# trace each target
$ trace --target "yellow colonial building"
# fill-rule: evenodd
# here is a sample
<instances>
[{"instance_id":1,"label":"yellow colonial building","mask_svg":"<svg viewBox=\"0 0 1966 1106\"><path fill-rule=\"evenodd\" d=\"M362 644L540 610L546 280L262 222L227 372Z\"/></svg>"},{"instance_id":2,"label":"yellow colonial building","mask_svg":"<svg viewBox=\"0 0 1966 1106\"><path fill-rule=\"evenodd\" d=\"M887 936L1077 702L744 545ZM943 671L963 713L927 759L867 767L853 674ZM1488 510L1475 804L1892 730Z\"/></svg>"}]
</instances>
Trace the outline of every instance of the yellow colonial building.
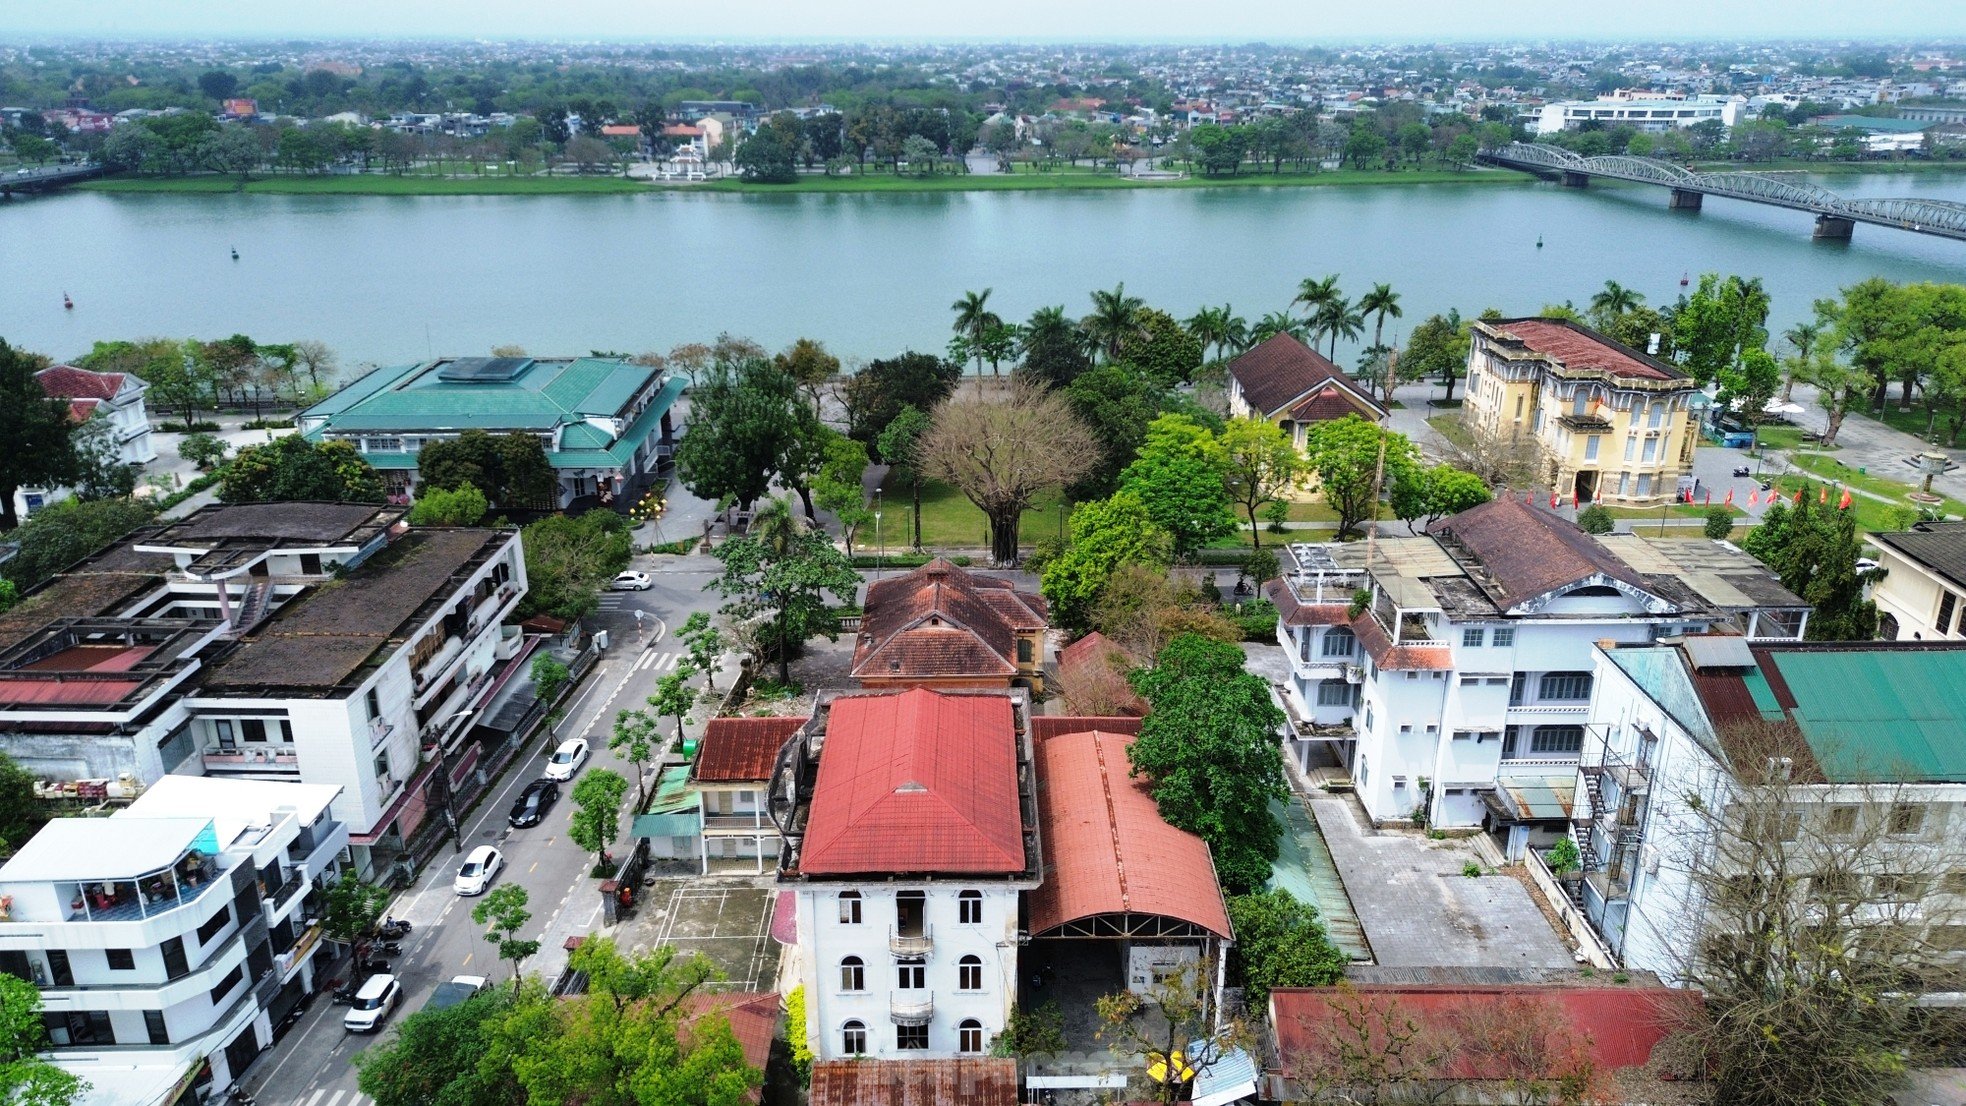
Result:
<instances>
[{"instance_id":1,"label":"yellow colonial building","mask_svg":"<svg viewBox=\"0 0 1966 1106\"><path fill-rule=\"evenodd\" d=\"M1639 506L1670 501L1690 474L1698 429L1697 386L1685 372L1657 358L1622 345L1575 322L1545 317L1472 322L1463 419L1470 433L1489 444L1533 443L1539 455L1539 472L1550 488L1565 498Z\"/></svg>"}]
</instances>

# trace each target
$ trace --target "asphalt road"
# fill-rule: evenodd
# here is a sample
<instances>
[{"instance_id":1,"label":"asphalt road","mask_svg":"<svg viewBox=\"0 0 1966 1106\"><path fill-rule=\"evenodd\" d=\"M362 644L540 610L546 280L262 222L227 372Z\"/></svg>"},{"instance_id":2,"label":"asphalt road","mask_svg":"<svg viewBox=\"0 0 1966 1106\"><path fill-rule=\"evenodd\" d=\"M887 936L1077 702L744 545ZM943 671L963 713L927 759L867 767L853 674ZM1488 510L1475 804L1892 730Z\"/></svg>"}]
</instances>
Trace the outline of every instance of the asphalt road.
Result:
<instances>
[{"instance_id":1,"label":"asphalt road","mask_svg":"<svg viewBox=\"0 0 1966 1106\"><path fill-rule=\"evenodd\" d=\"M511 970L469 915L478 898L458 898L451 887L461 854L448 845L391 905L390 913L414 924L394 968L404 987L404 998L377 1036L347 1034L340 1023L346 1007L333 1004L326 992L316 996L300 1022L248 1070L245 1083L266 1106L370 1106L358 1089L351 1057L388 1035L400 1018L420 1008L437 984L457 975L478 975L509 985ZM640 556L634 566L652 572L654 582L646 592L604 592L602 608L590 623L611 632L610 651L583 683L558 726L559 739L587 735L595 751L583 772L598 766L612 767L633 781L633 769L605 747L615 713L643 705L660 676L676 667L681 654L672 632L693 611L713 612L719 599L702 588L716 575L717 562L708 557L666 558L659 569ZM533 919L522 936L542 938L541 954L523 964L526 971L552 980L564 965L563 937L592 929L602 910L596 882L587 876L593 859L567 837L573 781L563 784L561 798L538 826L514 830L506 819L514 797L544 770L543 739L530 754L517 760L459 827L464 850L490 843L505 853L506 866L493 885L516 883L528 891ZM326 971L331 978L347 976L347 960Z\"/></svg>"}]
</instances>

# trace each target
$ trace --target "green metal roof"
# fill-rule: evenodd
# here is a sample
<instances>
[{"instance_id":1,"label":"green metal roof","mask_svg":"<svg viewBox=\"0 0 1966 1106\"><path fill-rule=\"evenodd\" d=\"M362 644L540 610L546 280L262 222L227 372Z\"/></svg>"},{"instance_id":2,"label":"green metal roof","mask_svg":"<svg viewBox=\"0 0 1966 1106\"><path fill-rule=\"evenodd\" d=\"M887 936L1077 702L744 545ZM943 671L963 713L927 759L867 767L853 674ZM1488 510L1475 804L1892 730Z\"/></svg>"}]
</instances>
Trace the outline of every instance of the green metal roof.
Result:
<instances>
[{"instance_id":1,"label":"green metal roof","mask_svg":"<svg viewBox=\"0 0 1966 1106\"><path fill-rule=\"evenodd\" d=\"M531 360L510 381L441 379L446 360L379 369L302 413L302 419L325 419L325 428L332 432L483 429L544 431L590 418L615 418L656 373L655 369L613 359L581 358L557 360Z\"/></svg>"},{"instance_id":2,"label":"green metal roof","mask_svg":"<svg viewBox=\"0 0 1966 1106\"><path fill-rule=\"evenodd\" d=\"M635 816L632 821L631 832L635 837L666 837L693 836L701 833L702 820L700 796L689 780L689 767L685 765L666 768L661 772L647 813Z\"/></svg>"},{"instance_id":3,"label":"green metal roof","mask_svg":"<svg viewBox=\"0 0 1966 1106\"><path fill-rule=\"evenodd\" d=\"M1966 782L1966 649L1792 650L1770 649L1767 654L1797 702L1790 716L1797 723L1829 780L1843 783L1882 778L1902 782ZM1747 680L1758 703L1765 679L1758 671Z\"/></svg>"}]
</instances>

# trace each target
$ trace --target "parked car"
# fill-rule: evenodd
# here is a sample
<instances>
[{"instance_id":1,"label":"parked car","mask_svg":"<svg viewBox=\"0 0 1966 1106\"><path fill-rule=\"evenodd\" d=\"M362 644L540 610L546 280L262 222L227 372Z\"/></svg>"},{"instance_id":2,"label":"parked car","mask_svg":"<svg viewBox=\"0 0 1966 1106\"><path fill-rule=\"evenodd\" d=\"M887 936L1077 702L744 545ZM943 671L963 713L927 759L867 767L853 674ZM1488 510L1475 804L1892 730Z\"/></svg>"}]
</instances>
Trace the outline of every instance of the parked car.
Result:
<instances>
[{"instance_id":1,"label":"parked car","mask_svg":"<svg viewBox=\"0 0 1966 1106\"><path fill-rule=\"evenodd\" d=\"M485 989L489 981L484 977L460 975L438 985L421 1009L425 1011L443 1009L458 1005Z\"/></svg>"},{"instance_id":2,"label":"parked car","mask_svg":"<svg viewBox=\"0 0 1966 1106\"><path fill-rule=\"evenodd\" d=\"M640 591L649 589L652 585L652 576L645 571L630 570L619 573L610 584L610 589L619 591L632 590Z\"/></svg>"},{"instance_id":3,"label":"parked car","mask_svg":"<svg viewBox=\"0 0 1966 1106\"><path fill-rule=\"evenodd\" d=\"M515 801L510 811L508 821L513 828L523 828L537 825L559 797L559 786L554 780L540 779L529 784Z\"/></svg>"},{"instance_id":4,"label":"parked car","mask_svg":"<svg viewBox=\"0 0 1966 1106\"><path fill-rule=\"evenodd\" d=\"M551 757L544 773L544 778L549 781L568 781L584 765L590 754L589 744L584 738L572 738L562 743Z\"/></svg>"},{"instance_id":5,"label":"parked car","mask_svg":"<svg viewBox=\"0 0 1966 1106\"><path fill-rule=\"evenodd\" d=\"M485 892L498 872L502 869L504 862L502 854L498 849L488 845L481 845L470 851L460 868L454 882L454 891L461 896L473 896Z\"/></svg>"},{"instance_id":6,"label":"parked car","mask_svg":"<svg viewBox=\"0 0 1966 1106\"><path fill-rule=\"evenodd\" d=\"M349 1032L364 1033L375 1032L401 998L401 987L394 975L385 973L372 976L359 988L349 1011L344 1018L344 1028Z\"/></svg>"}]
</instances>

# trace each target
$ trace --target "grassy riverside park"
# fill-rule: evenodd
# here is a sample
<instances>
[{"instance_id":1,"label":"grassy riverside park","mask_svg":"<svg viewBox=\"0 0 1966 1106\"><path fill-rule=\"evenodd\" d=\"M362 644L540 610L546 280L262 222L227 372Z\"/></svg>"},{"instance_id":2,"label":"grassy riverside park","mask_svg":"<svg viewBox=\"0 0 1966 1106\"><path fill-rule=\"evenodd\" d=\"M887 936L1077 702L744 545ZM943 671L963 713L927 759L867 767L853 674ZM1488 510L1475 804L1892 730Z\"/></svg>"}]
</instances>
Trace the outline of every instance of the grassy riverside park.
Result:
<instances>
[{"instance_id":1,"label":"grassy riverside park","mask_svg":"<svg viewBox=\"0 0 1966 1106\"><path fill-rule=\"evenodd\" d=\"M206 174L164 177L115 176L75 185L84 190L115 193L212 193L370 195L545 195L707 191L718 193L790 194L797 193L1029 191L1037 190L1292 187L1462 183L1523 183L1533 178L1511 170L1333 170L1314 173L1245 173L1237 176L1138 181L1084 168L1062 168L1050 171L1001 174L940 174L928 177L898 176L885 172L835 177L808 175L791 184L762 184L726 179L690 183L654 182L617 176L439 176L427 173L396 174L370 173L252 176L242 183L237 177Z\"/></svg>"}]
</instances>

